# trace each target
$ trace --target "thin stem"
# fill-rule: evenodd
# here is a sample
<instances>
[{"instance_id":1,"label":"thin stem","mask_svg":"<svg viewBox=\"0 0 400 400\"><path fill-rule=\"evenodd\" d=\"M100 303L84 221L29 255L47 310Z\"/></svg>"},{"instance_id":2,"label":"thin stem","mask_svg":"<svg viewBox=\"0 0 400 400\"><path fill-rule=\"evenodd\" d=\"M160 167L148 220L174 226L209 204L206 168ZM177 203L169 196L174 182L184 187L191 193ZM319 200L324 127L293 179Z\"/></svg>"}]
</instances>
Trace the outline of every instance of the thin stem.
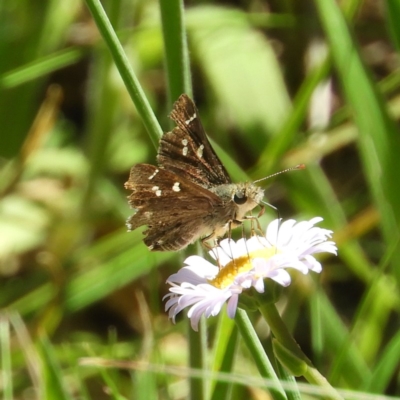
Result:
<instances>
[{"instance_id":1,"label":"thin stem","mask_svg":"<svg viewBox=\"0 0 400 400\"><path fill-rule=\"evenodd\" d=\"M180 94L185 93L192 97L192 93L190 67L190 62L188 50L187 37L185 29L184 16L184 6L182 0L160 0L160 8L161 14L163 35L165 54L165 58L169 98L170 102L174 101L178 98Z\"/></svg>"},{"instance_id":2,"label":"thin stem","mask_svg":"<svg viewBox=\"0 0 400 400\"><path fill-rule=\"evenodd\" d=\"M195 370L204 371L205 369L205 360L207 330L204 318L200 320L199 328L199 332L195 332L190 325L190 321L188 318L188 333L189 355L189 366ZM201 400L205 399L206 387L205 377L190 377L190 400Z\"/></svg>"},{"instance_id":3,"label":"thin stem","mask_svg":"<svg viewBox=\"0 0 400 400\"><path fill-rule=\"evenodd\" d=\"M276 339L290 351L302 360L310 364L312 363L305 355L286 327L277 310L275 304L271 303L262 303L259 307L261 313L268 324Z\"/></svg>"},{"instance_id":4,"label":"thin stem","mask_svg":"<svg viewBox=\"0 0 400 400\"><path fill-rule=\"evenodd\" d=\"M324 389L326 394L326 398L337 400L343 400L343 399L320 372L314 367L309 359L303 352L286 327L277 310L275 304L271 303L260 303L259 310L268 324L274 336L279 343L279 347L281 346L291 353L290 365L289 369L301 370L304 377L309 383L317 385ZM279 349L277 345L275 349Z\"/></svg>"},{"instance_id":5,"label":"thin stem","mask_svg":"<svg viewBox=\"0 0 400 400\"><path fill-rule=\"evenodd\" d=\"M287 397L273 368L271 363L266 354L255 331L253 326L244 310L238 309L236 314L235 321L246 346L252 355L260 374L264 377L270 379L277 384L269 388L272 396L275 400L283 399L287 400Z\"/></svg>"},{"instance_id":6,"label":"thin stem","mask_svg":"<svg viewBox=\"0 0 400 400\"><path fill-rule=\"evenodd\" d=\"M10 326L8 318L6 318L6 314L0 315L0 337L1 359L1 363L2 369L1 376L3 384L3 400L9 400L13 399L13 388L12 369L10 345Z\"/></svg>"},{"instance_id":7,"label":"thin stem","mask_svg":"<svg viewBox=\"0 0 400 400\"><path fill-rule=\"evenodd\" d=\"M87 5L100 32L110 51L112 57L129 93L132 100L136 107L138 112L141 117L151 139L154 145L157 146L159 138L162 136L162 130L153 112L142 88L132 68L121 44L99 0L86 0Z\"/></svg>"}]
</instances>

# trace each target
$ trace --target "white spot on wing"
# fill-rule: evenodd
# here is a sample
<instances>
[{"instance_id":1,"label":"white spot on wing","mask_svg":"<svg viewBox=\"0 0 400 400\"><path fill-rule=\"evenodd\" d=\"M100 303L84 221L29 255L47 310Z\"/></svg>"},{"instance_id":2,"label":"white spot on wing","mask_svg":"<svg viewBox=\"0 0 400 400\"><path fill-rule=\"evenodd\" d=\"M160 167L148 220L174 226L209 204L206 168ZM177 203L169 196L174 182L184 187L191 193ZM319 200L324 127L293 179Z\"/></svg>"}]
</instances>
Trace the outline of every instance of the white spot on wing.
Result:
<instances>
[{"instance_id":1,"label":"white spot on wing","mask_svg":"<svg viewBox=\"0 0 400 400\"><path fill-rule=\"evenodd\" d=\"M185 124L188 125L194 120L198 117L197 116L195 112L189 119L185 121Z\"/></svg>"},{"instance_id":2,"label":"white spot on wing","mask_svg":"<svg viewBox=\"0 0 400 400\"><path fill-rule=\"evenodd\" d=\"M200 158L202 158L203 154L204 145L200 145L196 152L197 156Z\"/></svg>"},{"instance_id":3,"label":"white spot on wing","mask_svg":"<svg viewBox=\"0 0 400 400\"><path fill-rule=\"evenodd\" d=\"M182 153L185 157L186 155L187 157L188 151L188 147L185 146L184 148L183 146Z\"/></svg>"},{"instance_id":4,"label":"white spot on wing","mask_svg":"<svg viewBox=\"0 0 400 400\"><path fill-rule=\"evenodd\" d=\"M159 171L157 168L151 176L150 175L148 179L151 180L156 176Z\"/></svg>"},{"instance_id":5,"label":"white spot on wing","mask_svg":"<svg viewBox=\"0 0 400 400\"><path fill-rule=\"evenodd\" d=\"M183 139L182 142L182 143L185 147L186 145L187 147L188 141L187 139Z\"/></svg>"},{"instance_id":6,"label":"white spot on wing","mask_svg":"<svg viewBox=\"0 0 400 400\"><path fill-rule=\"evenodd\" d=\"M173 191L178 192L181 190L179 186L180 184L179 182L175 182L172 188Z\"/></svg>"},{"instance_id":7,"label":"white spot on wing","mask_svg":"<svg viewBox=\"0 0 400 400\"><path fill-rule=\"evenodd\" d=\"M152 191L154 191L157 197L160 197L162 193L162 192L159 188L158 186L153 186L152 189Z\"/></svg>"}]
</instances>

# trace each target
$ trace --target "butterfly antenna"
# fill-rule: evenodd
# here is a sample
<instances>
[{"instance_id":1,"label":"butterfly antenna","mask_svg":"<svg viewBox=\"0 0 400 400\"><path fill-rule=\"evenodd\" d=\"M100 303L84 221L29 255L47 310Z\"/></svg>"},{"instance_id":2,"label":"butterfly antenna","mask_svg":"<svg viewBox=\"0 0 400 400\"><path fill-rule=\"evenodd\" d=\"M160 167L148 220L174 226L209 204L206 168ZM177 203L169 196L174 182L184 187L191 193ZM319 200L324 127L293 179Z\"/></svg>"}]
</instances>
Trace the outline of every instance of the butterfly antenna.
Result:
<instances>
[{"instance_id":1,"label":"butterfly antenna","mask_svg":"<svg viewBox=\"0 0 400 400\"><path fill-rule=\"evenodd\" d=\"M283 170L268 176L255 181L252 183L257 183L261 181L265 180L280 174L295 170L302 170L306 168L304 164L298 164L298 165ZM264 204L260 207L263 207L259 215L260 217L264 211L265 207L266 206L267 206L273 209L277 214L278 220L277 231L277 235L278 237L279 228L281 221L280 213L279 212L278 208L269 203L262 200L261 203Z\"/></svg>"},{"instance_id":2,"label":"butterfly antenna","mask_svg":"<svg viewBox=\"0 0 400 400\"><path fill-rule=\"evenodd\" d=\"M290 171L297 170L302 170L306 168L305 164L299 164L297 165L272 174L268 176L257 180L252 183L257 183L264 180L269 179L273 177Z\"/></svg>"}]
</instances>

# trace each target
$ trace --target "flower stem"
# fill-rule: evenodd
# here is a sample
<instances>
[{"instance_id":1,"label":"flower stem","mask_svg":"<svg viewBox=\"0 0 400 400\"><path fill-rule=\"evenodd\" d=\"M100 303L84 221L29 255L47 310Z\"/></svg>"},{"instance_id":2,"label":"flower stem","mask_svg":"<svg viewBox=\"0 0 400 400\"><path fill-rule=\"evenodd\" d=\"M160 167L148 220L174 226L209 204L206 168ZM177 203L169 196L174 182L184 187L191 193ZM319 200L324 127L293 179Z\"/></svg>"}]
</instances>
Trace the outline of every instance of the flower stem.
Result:
<instances>
[{"instance_id":1,"label":"flower stem","mask_svg":"<svg viewBox=\"0 0 400 400\"><path fill-rule=\"evenodd\" d=\"M243 310L237 308L235 320L241 335L248 349L252 355L255 362L260 373L263 377L268 378L275 384L269 388L272 396L274 400L287 399L287 397L273 368L271 363L266 354L250 320L249 319L247 313Z\"/></svg>"},{"instance_id":2,"label":"flower stem","mask_svg":"<svg viewBox=\"0 0 400 400\"><path fill-rule=\"evenodd\" d=\"M300 358L302 360L310 364L312 363L305 355L297 343L293 338L287 328L277 310L275 304L271 303L264 303L259 305L259 309L264 318L267 322L276 339L290 351Z\"/></svg>"},{"instance_id":3,"label":"flower stem","mask_svg":"<svg viewBox=\"0 0 400 400\"><path fill-rule=\"evenodd\" d=\"M278 359L291 371L302 371L299 374L295 373L295 375L303 375L308 382L323 388L326 394L326 398L336 400L344 400L333 387L329 383L323 375L313 366L311 362L301 349L288 330L277 310L275 304L271 303L259 303L259 310L268 324L276 340L274 345L274 349ZM284 353L285 349L286 351L286 359Z\"/></svg>"},{"instance_id":4,"label":"flower stem","mask_svg":"<svg viewBox=\"0 0 400 400\"><path fill-rule=\"evenodd\" d=\"M199 324L199 332L195 332L190 325L190 321L188 318L188 333L189 355L189 361L190 367L196 370L203 371L205 370L205 362L207 335L206 326L203 317ZM206 391L206 382L205 378L191 377L190 380L190 400L204 400Z\"/></svg>"},{"instance_id":5,"label":"flower stem","mask_svg":"<svg viewBox=\"0 0 400 400\"><path fill-rule=\"evenodd\" d=\"M135 105L138 112L141 117L149 135L156 147L162 134L162 130L152 110L138 79L133 70L122 46L101 4L100 0L86 0L87 5L100 32L109 50L117 68L122 78L131 98Z\"/></svg>"}]
</instances>

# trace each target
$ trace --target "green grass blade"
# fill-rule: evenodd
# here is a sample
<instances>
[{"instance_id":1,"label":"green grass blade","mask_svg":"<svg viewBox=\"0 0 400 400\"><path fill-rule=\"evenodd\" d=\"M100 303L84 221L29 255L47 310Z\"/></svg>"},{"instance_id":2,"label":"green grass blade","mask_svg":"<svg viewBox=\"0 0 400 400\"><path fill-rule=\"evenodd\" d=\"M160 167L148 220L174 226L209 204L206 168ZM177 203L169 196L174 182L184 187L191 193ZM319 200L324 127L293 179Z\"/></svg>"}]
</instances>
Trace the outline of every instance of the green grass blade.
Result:
<instances>
[{"instance_id":1,"label":"green grass blade","mask_svg":"<svg viewBox=\"0 0 400 400\"><path fill-rule=\"evenodd\" d=\"M225 117L223 126L229 127L229 121L233 121L247 146L257 156L269 137L275 136L290 112L291 104L280 67L276 56L269 42L255 29L251 26L245 13L216 6L204 6L188 10L187 18L189 35L193 57L199 59L204 74L210 87L212 96L217 100L217 104Z\"/></svg>"},{"instance_id":2,"label":"green grass blade","mask_svg":"<svg viewBox=\"0 0 400 400\"><path fill-rule=\"evenodd\" d=\"M109 49L115 63L129 93L131 98L137 109L139 114L142 118L143 122L154 145L157 146L159 139L163 132L152 110L138 79L135 74L111 24L99 0L86 0L89 9L97 25L99 30Z\"/></svg>"},{"instance_id":3,"label":"green grass blade","mask_svg":"<svg viewBox=\"0 0 400 400\"><path fill-rule=\"evenodd\" d=\"M292 390L286 390L286 393L288 400L301 400L302 396L298 387L295 377L289 373L281 363L277 363L277 368L279 375L280 379L289 385L290 385L291 389Z\"/></svg>"},{"instance_id":4,"label":"green grass blade","mask_svg":"<svg viewBox=\"0 0 400 400\"><path fill-rule=\"evenodd\" d=\"M75 312L103 298L119 288L123 287L137 278L146 274L166 260L174 255L170 253L160 254L149 256L147 249L142 246L136 248L134 247L129 251L127 251L109 261L102 264L93 270L79 274L71 279L66 289L65 305L68 312Z\"/></svg>"},{"instance_id":5,"label":"green grass blade","mask_svg":"<svg viewBox=\"0 0 400 400\"><path fill-rule=\"evenodd\" d=\"M0 78L0 88L5 89L11 88L31 81L47 75L53 72L78 62L84 55L84 50L76 48L67 48L41 58L3 74Z\"/></svg>"},{"instance_id":6,"label":"green grass blade","mask_svg":"<svg viewBox=\"0 0 400 400\"><path fill-rule=\"evenodd\" d=\"M42 362L42 375L43 381L42 381L44 398L49 399L72 400L64 385L63 378L63 373L56 355L55 349L47 337L42 335L40 339L39 346Z\"/></svg>"},{"instance_id":7,"label":"green grass blade","mask_svg":"<svg viewBox=\"0 0 400 400\"><path fill-rule=\"evenodd\" d=\"M135 383L134 390L134 394L133 398L139 400L157 399L158 397L157 389L156 376L152 371L136 371L133 377Z\"/></svg>"},{"instance_id":8,"label":"green grass blade","mask_svg":"<svg viewBox=\"0 0 400 400\"><path fill-rule=\"evenodd\" d=\"M232 372L234 360L237 353L238 335L238 331L233 320L228 317L225 311L220 316L216 336L212 360L213 360L211 368L212 371ZM232 383L217 381L211 381L211 400L230 399L232 388Z\"/></svg>"},{"instance_id":9,"label":"green grass blade","mask_svg":"<svg viewBox=\"0 0 400 400\"><path fill-rule=\"evenodd\" d=\"M187 329L189 352L189 366L194 370L203 371L207 370L206 364L207 346L207 333L206 322L203 316L199 323L199 331L195 332L190 325L190 320L187 318ZM190 390L190 400L205 400L207 391L207 379L203 376L198 377L194 376L189 376Z\"/></svg>"},{"instance_id":10,"label":"green grass blade","mask_svg":"<svg viewBox=\"0 0 400 400\"><path fill-rule=\"evenodd\" d=\"M64 305L68 313L73 313L104 298L114 291L126 285L155 268L175 255L171 253L148 254L148 250L143 246L135 243L135 237L139 241L140 235L129 235L123 230L118 234L113 234L99 241L93 246L76 253L72 262L82 267L82 271L71 276L65 289ZM7 305L25 316L37 309L41 309L57 296L58 288L49 282L38 287L12 303ZM96 259L95 267L85 268L86 264L90 264Z\"/></svg>"},{"instance_id":11,"label":"green grass blade","mask_svg":"<svg viewBox=\"0 0 400 400\"><path fill-rule=\"evenodd\" d=\"M371 373L367 365L356 347L352 342L347 329L336 312L324 293L321 291L315 294L318 295L321 306L321 323L324 327L324 341L326 351L335 354L335 361L329 379L332 384L335 384L339 378L344 379L350 387L359 387L364 380L370 378Z\"/></svg>"},{"instance_id":12,"label":"green grass blade","mask_svg":"<svg viewBox=\"0 0 400 400\"><path fill-rule=\"evenodd\" d=\"M180 94L185 93L193 98L191 79L190 64L186 33L184 19L184 5L182 0L160 0L160 7L165 53L165 60L169 99L169 105L176 100Z\"/></svg>"},{"instance_id":13,"label":"green grass blade","mask_svg":"<svg viewBox=\"0 0 400 400\"><path fill-rule=\"evenodd\" d=\"M10 329L10 324L6 314L2 313L0 316L0 338L1 360L1 380L2 384L3 400L13 400L13 389L12 366L11 358Z\"/></svg>"},{"instance_id":14,"label":"green grass blade","mask_svg":"<svg viewBox=\"0 0 400 400\"><path fill-rule=\"evenodd\" d=\"M397 332L395 335L385 347L380 358L378 359L376 364L372 371L372 375L369 379L365 381L365 385L364 389L366 392L379 393L383 393L388 386L391 380L396 374L398 368L400 356L400 332Z\"/></svg>"},{"instance_id":15,"label":"green grass blade","mask_svg":"<svg viewBox=\"0 0 400 400\"><path fill-rule=\"evenodd\" d=\"M269 388L270 392L274 399L279 400L287 400L287 397L273 368L271 363L266 354L254 330L253 326L244 310L238 309L236 315L235 320L242 338L244 342L251 354L261 376L271 379L275 384L274 386Z\"/></svg>"},{"instance_id":16,"label":"green grass blade","mask_svg":"<svg viewBox=\"0 0 400 400\"><path fill-rule=\"evenodd\" d=\"M393 42L396 47L398 52L400 51L400 26L399 22L400 16L400 5L399 1L395 0L385 0L386 14L387 19L389 31L391 35Z\"/></svg>"},{"instance_id":17,"label":"green grass blade","mask_svg":"<svg viewBox=\"0 0 400 400\"><path fill-rule=\"evenodd\" d=\"M265 152L260 157L254 170L255 176L267 175L273 172L280 159L286 151L292 144L295 139L306 117L310 99L316 87L326 76L330 68L330 60L326 59L321 65L307 75L294 99L292 111L277 135L274 136Z\"/></svg>"},{"instance_id":18,"label":"green grass blade","mask_svg":"<svg viewBox=\"0 0 400 400\"><path fill-rule=\"evenodd\" d=\"M324 215L323 227L329 227L335 232L340 233L346 226L346 218L345 213L339 201L336 197L334 190L321 167L315 163L308 163L306 170L302 171L295 176L289 175L285 178L290 180L290 197L292 202L299 207L310 216ZM372 276L371 266L366 259L364 251L358 242L354 241L348 241L341 243L340 256L345 260L346 264L360 280L369 283ZM307 187L306 192L303 187Z\"/></svg>"},{"instance_id":19,"label":"green grass blade","mask_svg":"<svg viewBox=\"0 0 400 400\"><path fill-rule=\"evenodd\" d=\"M393 121L389 116L384 100L378 91L360 57L358 50L350 33L344 17L336 2L332 0L315 0L323 26L331 46L331 53L347 100L352 108L355 122L359 130L359 138L360 152L366 177L373 195L375 204L380 213L382 222L381 229L388 245L400 238L400 207L400 186L392 184L398 179L398 172L400 168L400 135ZM398 265L400 261L400 247L393 255L393 265ZM392 269L400 282L400 271L397 267Z\"/></svg>"}]
</instances>

